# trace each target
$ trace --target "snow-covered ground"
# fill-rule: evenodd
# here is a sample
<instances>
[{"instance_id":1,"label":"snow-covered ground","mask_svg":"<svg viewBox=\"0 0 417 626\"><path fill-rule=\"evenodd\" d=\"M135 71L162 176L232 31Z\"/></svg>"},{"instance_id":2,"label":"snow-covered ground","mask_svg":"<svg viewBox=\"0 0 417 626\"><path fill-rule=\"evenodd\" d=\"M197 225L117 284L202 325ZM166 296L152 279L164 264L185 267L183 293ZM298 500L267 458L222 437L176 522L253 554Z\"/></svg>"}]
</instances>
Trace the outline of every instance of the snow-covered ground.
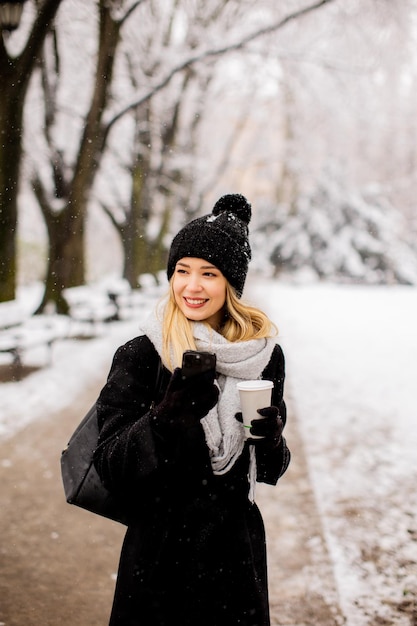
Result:
<instances>
[{"instance_id":1,"label":"snow-covered ground","mask_svg":"<svg viewBox=\"0 0 417 626\"><path fill-rule=\"evenodd\" d=\"M417 392L416 381L417 329L417 289L409 287L374 287L326 285L288 286L257 280L251 287L251 297L263 304L280 327L280 340L286 354L289 388L295 404L317 501L334 566L341 604L349 626L382 624L409 625L415 623L417 583Z\"/></svg>"},{"instance_id":2,"label":"snow-covered ground","mask_svg":"<svg viewBox=\"0 0 417 626\"><path fill-rule=\"evenodd\" d=\"M287 391L296 410L318 504L340 594L340 601L348 626L395 624L401 626L415 623L411 614L417 596L417 427L416 360L417 348L417 288L344 286L324 284L290 285L256 277L250 281L247 295L252 301L268 311L280 328L280 340L287 359ZM10 437L30 421L40 419L47 412L56 411L71 403L73 397L88 385L103 382L116 347L135 334L143 315L148 312L145 306L134 320L109 325L101 336L87 341L68 339L54 344L52 365L38 370L20 382L0 383L0 437ZM150 305L157 298L147 296Z\"/></svg>"}]
</instances>

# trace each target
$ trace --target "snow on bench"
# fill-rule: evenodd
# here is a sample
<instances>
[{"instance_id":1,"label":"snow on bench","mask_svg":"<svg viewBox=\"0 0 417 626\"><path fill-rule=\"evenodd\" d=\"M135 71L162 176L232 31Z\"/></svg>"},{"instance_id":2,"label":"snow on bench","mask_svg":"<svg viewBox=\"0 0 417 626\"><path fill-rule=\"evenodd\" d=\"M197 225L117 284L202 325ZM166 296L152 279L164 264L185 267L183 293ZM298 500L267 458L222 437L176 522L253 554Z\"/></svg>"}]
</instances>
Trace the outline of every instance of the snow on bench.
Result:
<instances>
[{"instance_id":1,"label":"snow on bench","mask_svg":"<svg viewBox=\"0 0 417 626\"><path fill-rule=\"evenodd\" d=\"M15 300L10 301L2 302L0 304L0 330L3 330L17 326L24 322L24 320L28 318L28 312Z\"/></svg>"},{"instance_id":2,"label":"snow on bench","mask_svg":"<svg viewBox=\"0 0 417 626\"><path fill-rule=\"evenodd\" d=\"M145 273L141 274L138 278L138 284L144 292L150 296L157 296L166 291L168 286L167 278L165 270L161 270L155 274Z\"/></svg>"},{"instance_id":3,"label":"snow on bench","mask_svg":"<svg viewBox=\"0 0 417 626\"><path fill-rule=\"evenodd\" d=\"M135 315L140 314L154 301L156 296L162 295L162 290L166 290L166 285L161 286L160 282L157 282L155 276L148 274L142 274L140 282L140 287L134 290L126 279L115 276L109 276L104 279L95 285L95 289L100 293L105 296L114 304L115 312L114 320L123 320L132 319Z\"/></svg>"},{"instance_id":4,"label":"snow on bench","mask_svg":"<svg viewBox=\"0 0 417 626\"><path fill-rule=\"evenodd\" d=\"M115 304L103 290L97 287L83 285L83 286L68 288L62 292L67 301L69 306L69 315L72 321L77 323L82 331L86 324L90 332L92 331L95 336L98 332L99 328L102 323L107 323L117 319L117 308Z\"/></svg>"},{"instance_id":5,"label":"snow on bench","mask_svg":"<svg viewBox=\"0 0 417 626\"><path fill-rule=\"evenodd\" d=\"M23 366L23 355L33 349L40 347L45 347L48 352L48 364L51 364L52 352L52 345L58 339L65 338L68 334L68 317L56 315L50 316L48 315L44 316L40 315L28 318L20 324L0 331L0 353L5 354L11 354L13 361L13 365L16 369L16 377L20 380Z\"/></svg>"}]
</instances>

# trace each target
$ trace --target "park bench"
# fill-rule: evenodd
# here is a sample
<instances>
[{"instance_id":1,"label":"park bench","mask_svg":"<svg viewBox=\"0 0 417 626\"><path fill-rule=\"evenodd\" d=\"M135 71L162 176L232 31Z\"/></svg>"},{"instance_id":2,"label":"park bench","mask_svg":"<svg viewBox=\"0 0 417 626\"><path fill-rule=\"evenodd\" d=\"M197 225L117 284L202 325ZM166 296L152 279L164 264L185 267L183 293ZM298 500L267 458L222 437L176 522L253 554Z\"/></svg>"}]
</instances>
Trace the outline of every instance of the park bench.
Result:
<instances>
[{"instance_id":1,"label":"park bench","mask_svg":"<svg viewBox=\"0 0 417 626\"><path fill-rule=\"evenodd\" d=\"M63 295L70 296L74 307L74 317L77 313L77 307L84 303L87 310L93 311L102 321L118 321L131 319L149 305L154 299L158 288L158 296L161 292L161 288L156 281L155 277L149 274L140 276L140 288L132 289L128 281L122 277L109 276L92 286L72 288L69 295L66 289Z\"/></svg>"},{"instance_id":2,"label":"park bench","mask_svg":"<svg viewBox=\"0 0 417 626\"><path fill-rule=\"evenodd\" d=\"M15 327L21 325L28 316L27 312L15 299L10 301L2 302L0 304L0 331Z\"/></svg>"},{"instance_id":3,"label":"park bench","mask_svg":"<svg viewBox=\"0 0 417 626\"><path fill-rule=\"evenodd\" d=\"M138 278L138 288L132 289L127 280L119 278L108 280L103 282L102 287L116 307L116 319L121 320L131 319L138 315L142 315L143 311L147 309L151 310L154 305L156 298L160 298L167 290L167 283L165 270L157 275L146 273L141 274Z\"/></svg>"},{"instance_id":4,"label":"park bench","mask_svg":"<svg viewBox=\"0 0 417 626\"><path fill-rule=\"evenodd\" d=\"M28 316L28 314L21 319L13 318L10 315L8 322L3 314L2 305L0 308L0 316L1 320L0 327L0 354L10 355L12 358L12 364L15 370L15 374L17 381L21 378L23 370L23 355L29 352L36 348L46 348L48 356L47 363L51 364L53 343L58 339L67 336L68 330L68 319L64 316L49 315L43 316Z\"/></svg>"},{"instance_id":5,"label":"park bench","mask_svg":"<svg viewBox=\"0 0 417 626\"><path fill-rule=\"evenodd\" d=\"M119 279L102 284L109 298L114 304L116 308L116 320L123 320L132 319L138 311L143 309L146 305L146 297L141 289L132 289L127 280L122 279Z\"/></svg>"},{"instance_id":6,"label":"park bench","mask_svg":"<svg viewBox=\"0 0 417 626\"><path fill-rule=\"evenodd\" d=\"M117 307L114 301L111 300L108 293L96 286L84 285L65 289L63 294L69 306L69 314L72 324L72 328L71 335L78 334L86 336L86 333L93 336L97 335L104 324L117 320Z\"/></svg>"}]
</instances>

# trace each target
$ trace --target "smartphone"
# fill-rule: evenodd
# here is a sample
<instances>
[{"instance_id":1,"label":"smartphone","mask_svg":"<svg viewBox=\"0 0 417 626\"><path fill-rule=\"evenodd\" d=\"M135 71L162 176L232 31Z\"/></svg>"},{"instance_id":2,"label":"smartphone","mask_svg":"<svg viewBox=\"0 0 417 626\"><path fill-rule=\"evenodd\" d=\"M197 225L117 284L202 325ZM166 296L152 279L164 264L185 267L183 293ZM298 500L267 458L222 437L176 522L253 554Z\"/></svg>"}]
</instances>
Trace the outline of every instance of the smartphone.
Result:
<instances>
[{"instance_id":1,"label":"smartphone","mask_svg":"<svg viewBox=\"0 0 417 626\"><path fill-rule=\"evenodd\" d=\"M214 353L189 350L184 352L182 363L182 372L184 377L188 378L207 371L211 371L215 372L216 362L216 356Z\"/></svg>"}]
</instances>

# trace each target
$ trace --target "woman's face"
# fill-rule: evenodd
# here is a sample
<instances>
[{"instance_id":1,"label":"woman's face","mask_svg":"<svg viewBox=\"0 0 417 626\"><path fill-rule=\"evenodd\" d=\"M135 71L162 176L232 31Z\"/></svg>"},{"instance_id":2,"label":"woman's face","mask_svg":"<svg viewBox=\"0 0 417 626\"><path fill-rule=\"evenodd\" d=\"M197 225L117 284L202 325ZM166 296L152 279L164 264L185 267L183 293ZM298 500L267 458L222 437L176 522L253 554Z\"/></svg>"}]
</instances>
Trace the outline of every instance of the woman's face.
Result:
<instances>
[{"instance_id":1,"label":"woman's face","mask_svg":"<svg viewBox=\"0 0 417 626\"><path fill-rule=\"evenodd\" d=\"M206 321L213 328L218 328L221 324L223 316L223 309L226 298L226 279L216 267L203 259L184 257L177 262L173 277L173 293L177 305L187 318L193 321Z\"/></svg>"}]
</instances>

